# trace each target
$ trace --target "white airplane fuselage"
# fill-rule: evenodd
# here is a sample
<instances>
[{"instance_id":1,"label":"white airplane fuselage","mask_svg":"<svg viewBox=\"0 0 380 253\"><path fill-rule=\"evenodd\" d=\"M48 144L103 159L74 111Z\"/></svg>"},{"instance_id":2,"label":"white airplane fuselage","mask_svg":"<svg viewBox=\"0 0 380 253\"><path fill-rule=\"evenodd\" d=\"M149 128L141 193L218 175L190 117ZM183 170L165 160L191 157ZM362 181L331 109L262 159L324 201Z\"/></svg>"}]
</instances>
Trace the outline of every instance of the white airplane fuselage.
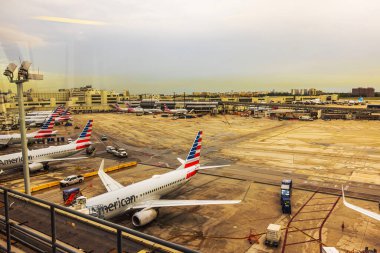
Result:
<instances>
[{"instance_id":1,"label":"white airplane fuselage","mask_svg":"<svg viewBox=\"0 0 380 253\"><path fill-rule=\"evenodd\" d=\"M122 214L131 209L138 204L152 199L158 199L178 189L188 182L195 173L195 168L184 169L176 170L160 175L155 175L151 178L122 188L114 191L104 193L87 200L86 205L87 209L93 206L104 205L104 218L108 219Z\"/></svg>"},{"instance_id":2,"label":"white airplane fuselage","mask_svg":"<svg viewBox=\"0 0 380 253\"><path fill-rule=\"evenodd\" d=\"M186 114L188 112L187 109L168 109L170 110L166 110L165 112L171 114Z\"/></svg>"},{"instance_id":3,"label":"white airplane fuselage","mask_svg":"<svg viewBox=\"0 0 380 253\"><path fill-rule=\"evenodd\" d=\"M69 144L58 146L53 146L45 148L34 150L29 150L28 155L29 161L32 165L34 161L49 159L55 159L67 157L75 154L79 152L84 149L77 150L75 142L74 144ZM15 168L19 168L23 166L22 151L17 153L9 154L0 156L0 170L3 169L3 170Z\"/></svg>"},{"instance_id":4,"label":"white airplane fuselage","mask_svg":"<svg viewBox=\"0 0 380 253\"><path fill-rule=\"evenodd\" d=\"M21 135L16 133L12 134L6 135L0 135L0 142L8 140L11 140L6 144L10 145L15 144L20 144L21 142ZM38 140L34 137L39 133L35 132L32 132L34 133L28 133L26 134L26 138L28 142L33 142L31 141ZM53 131L52 133L47 134L49 137L53 135L56 135L57 131Z\"/></svg>"},{"instance_id":5,"label":"white airplane fuselage","mask_svg":"<svg viewBox=\"0 0 380 253\"><path fill-rule=\"evenodd\" d=\"M39 118L26 118L25 121L26 124L30 124L32 123L39 124L43 124L49 117L48 115L47 117Z\"/></svg>"}]
</instances>

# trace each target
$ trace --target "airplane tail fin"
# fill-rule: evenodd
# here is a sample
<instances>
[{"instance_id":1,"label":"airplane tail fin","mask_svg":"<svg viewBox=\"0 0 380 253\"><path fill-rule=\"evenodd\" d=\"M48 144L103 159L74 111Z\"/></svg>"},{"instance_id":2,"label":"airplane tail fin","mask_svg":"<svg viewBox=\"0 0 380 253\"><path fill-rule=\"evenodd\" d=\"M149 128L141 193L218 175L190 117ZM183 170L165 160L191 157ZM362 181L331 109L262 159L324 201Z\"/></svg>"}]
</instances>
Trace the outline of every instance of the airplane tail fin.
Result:
<instances>
[{"instance_id":1,"label":"airplane tail fin","mask_svg":"<svg viewBox=\"0 0 380 253\"><path fill-rule=\"evenodd\" d=\"M182 158L177 158L181 165L178 169L183 169L194 168L194 170L188 174L192 174L190 176L194 175L198 170L201 170L214 168L218 168L230 166L231 165L224 165L204 166L200 166L200 154L202 145L202 131L199 131L188 154L188 155L185 160L181 159Z\"/></svg>"},{"instance_id":2,"label":"airplane tail fin","mask_svg":"<svg viewBox=\"0 0 380 253\"><path fill-rule=\"evenodd\" d=\"M117 111L120 111L120 107L116 102L114 106Z\"/></svg>"},{"instance_id":3,"label":"airplane tail fin","mask_svg":"<svg viewBox=\"0 0 380 253\"><path fill-rule=\"evenodd\" d=\"M167 112L171 110L166 106L168 105L164 104L164 112Z\"/></svg>"},{"instance_id":4,"label":"airplane tail fin","mask_svg":"<svg viewBox=\"0 0 380 253\"><path fill-rule=\"evenodd\" d=\"M85 148L91 145L90 138L91 138L92 130L92 126L93 120L89 120L79 136L78 139L75 140L76 148L77 150Z\"/></svg>"},{"instance_id":5,"label":"airplane tail fin","mask_svg":"<svg viewBox=\"0 0 380 253\"><path fill-rule=\"evenodd\" d=\"M125 104L126 108L130 108L130 106L129 102L125 102Z\"/></svg>"},{"instance_id":6,"label":"airplane tail fin","mask_svg":"<svg viewBox=\"0 0 380 253\"><path fill-rule=\"evenodd\" d=\"M50 116L58 117L62 112L62 110L63 110L61 106L59 106L55 109L54 110Z\"/></svg>"},{"instance_id":7,"label":"airplane tail fin","mask_svg":"<svg viewBox=\"0 0 380 253\"><path fill-rule=\"evenodd\" d=\"M52 129L53 129L55 121L55 116L51 115L44 123L40 129L36 132L36 136L33 138L45 138L50 136L54 133Z\"/></svg>"},{"instance_id":8,"label":"airplane tail fin","mask_svg":"<svg viewBox=\"0 0 380 253\"><path fill-rule=\"evenodd\" d=\"M68 110L71 108L67 108L62 114L62 116L67 116L71 115L71 112Z\"/></svg>"},{"instance_id":9,"label":"airplane tail fin","mask_svg":"<svg viewBox=\"0 0 380 253\"><path fill-rule=\"evenodd\" d=\"M179 167L182 168L186 169L192 167L196 168L199 167L200 157L201 148L202 138L202 131L199 131L197 134L192 146L185 160L186 161L181 160L182 166Z\"/></svg>"}]
</instances>

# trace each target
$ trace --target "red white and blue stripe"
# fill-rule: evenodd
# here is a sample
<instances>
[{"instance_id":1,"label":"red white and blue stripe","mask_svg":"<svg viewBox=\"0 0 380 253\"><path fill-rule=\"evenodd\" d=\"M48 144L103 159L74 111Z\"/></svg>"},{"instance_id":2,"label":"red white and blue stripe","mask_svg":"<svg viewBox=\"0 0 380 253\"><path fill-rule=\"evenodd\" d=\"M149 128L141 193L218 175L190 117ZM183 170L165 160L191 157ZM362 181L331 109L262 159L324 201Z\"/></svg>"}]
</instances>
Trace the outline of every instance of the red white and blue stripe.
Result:
<instances>
[{"instance_id":1,"label":"red white and blue stripe","mask_svg":"<svg viewBox=\"0 0 380 253\"><path fill-rule=\"evenodd\" d=\"M47 121L44 122L44 123L34 138L45 138L51 136L53 131L52 130L54 126L55 118L54 116L50 116Z\"/></svg>"},{"instance_id":2,"label":"red white and blue stripe","mask_svg":"<svg viewBox=\"0 0 380 253\"><path fill-rule=\"evenodd\" d=\"M187 157L185 161L185 165L184 167L185 169L188 168L195 166L196 168L199 164L200 160L200 155L202 139L202 131L199 131L189 152Z\"/></svg>"},{"instance_id":3,"label":"red white and blue stripe","mask_svg":"<svg viewBox=\"0 0 380 253\"><path fill-rule=\"evenodd\" d=\"M63 107L62 106L58 106L52 113L51 116L57 117L62 113L63 109Z\"/></svg>"},{"instance_id":4,"label":"red white and blue stripe","mask_svg":"<svg viewBox=\"0 0 380 253\"><path fill-rule=\"evenodd\" d=\"M71 119L71 115L70 117L71 113L69 112L69 108L67 108L57 120L57 121L61 122L63 121L67 121Z\"/></svg>"},{"instance_id":5,"label":"red white and blue stripe","mask_svg":"<svg viewBox=\"0 0 380 253\"><path fill-rule=\"evenodd\" d=\"M93 120L89 120L83 130L79 136L79 137L75 142L77 151L78 150L86 148L91 145L90 138L91 138L92 130L92 126Z\"/></svg>"}]
</instances>

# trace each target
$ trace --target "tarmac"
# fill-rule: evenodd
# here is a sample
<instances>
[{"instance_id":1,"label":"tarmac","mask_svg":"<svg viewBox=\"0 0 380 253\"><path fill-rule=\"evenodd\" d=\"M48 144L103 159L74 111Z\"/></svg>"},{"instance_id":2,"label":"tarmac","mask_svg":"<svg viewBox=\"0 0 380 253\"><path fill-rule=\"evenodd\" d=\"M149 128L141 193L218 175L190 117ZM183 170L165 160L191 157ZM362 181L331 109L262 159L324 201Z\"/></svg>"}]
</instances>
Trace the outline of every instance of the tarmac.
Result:
<instances>
[{"instance_id":1,"label":"tarmac","mask_svg":"<svg viewBox=\"0 0 380 253\"><path fill-rule=\"evenodd\" d=\"M324 245L335 247L344 252L369 248L380 248L380 223L345 207L339 197L341 184L345 185L348 195L356 198L346 198L349 202L378 213L380 194L380 135L377 122L365 121L321 121L307 122L244 118L236 116L223 116L173 120L150 115L138 117L132 114L76 114L73 122L81 128L89 118L94 118L94 144L97 150L90 158L66 163L51 163L51 172L32 176L32 185L59 180L68 175L96 171L104 158L106 167L129 161L138 161L136 166L112 172L109 174L122 184L126 185L146 179L153 175L167 172L179 165L177 157L184 158L198 130L204 130L201 164L232 164L228 167L204 171L179 190L165 197L179 199L243 199L239 205L161 208L158 219L138 230L204 252L282 252L283 243L279 248L268 248L263 243L267 226L271 223L281 224L283 228L283 240L289 223L289 229L284 252L319 252L320 242ZM279 185L282 178L292 178L296 187L292 194L292 216L282 214L279 199ZM85 196L89 197L104 193L105 188L96 176L87 179L79 186ZM62 204L62 189L54 187L34 193L36 197ZM119 159L103 151L107 145L127 148L129 159ZM61 126L57 128L65 136L75 137L80 130ZM314 207L302 208L316 190L319 198ZM112 221L133 228L128 214ZM18 190L23 187L23 180L19 178L5 184ZM323 226L315 220L300 225L289 221L294 217L303 220L321 219ZM336 205L323 210L323 198L336 201ZM98 138L104 134L108 136L108 141L102 142ZM315 230L300 232L289 231L307 229L315 226ZM304 243L292 244L298 242L312 241ZM300 209L302 214L295 215Z\"/></svg>"}]
</instances>

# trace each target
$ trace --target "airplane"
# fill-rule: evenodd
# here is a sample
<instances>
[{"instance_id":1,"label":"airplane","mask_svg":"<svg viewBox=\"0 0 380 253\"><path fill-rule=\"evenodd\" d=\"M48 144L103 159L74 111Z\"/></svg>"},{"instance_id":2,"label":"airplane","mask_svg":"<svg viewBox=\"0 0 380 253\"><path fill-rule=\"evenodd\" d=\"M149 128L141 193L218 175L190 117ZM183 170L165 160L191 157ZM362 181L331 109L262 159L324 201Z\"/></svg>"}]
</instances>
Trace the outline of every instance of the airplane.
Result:
<instances>
[{"instance_id":1,"label":"airplane","mask_svg":"<svg viewBox=\"0 0 380 253\"><path fill-rule=\"evenodd\" d=\"M356 105L364 105L365 103L363 99L363 97L360 97L356 100L349 100L348 103L349 106Z\"/></svg>"},{"instance_id":2,"label":"airplane","mask_svg":"<svg viewBox=\"0 0 380 253\"><path fill-rule=\"evenodd\" d=\"M132 108L128 102L125 103L126 107L127 109L128 107L128 112L137 113L151 114L155 114L162 113L162 110L157 108L146 109L144 108L138 107Z\"/></svg>"},{"instance_id":3,"label":"airplane","mask_svg":"<svg viewBox=\"0 0 380 253\"><path fill-rule=\"evenodd\" d=\"M72 114L69 112L69 108L68 108L55 120L58 122L64 122L72 119L72 117L70 115Z\"/></svg>"},{"instance_id":4,"label":"airplane","mask_svg":"<svg viewBox=\"0 0 380 253\"><path fill-rule=\"evenodd\" d=\"M38 111L28 112L26 115L26 117L41 116L48 116L54 112L54 110L52 111ZM62 106L58 106L56 109L59 114L63 111L63 107Z\"/></svg>"},{"instance_id":5,"label":"airplane","mask_svg":"<svg viewBox=\"0 0 380 253\"><path fill-rule=\"evenodd\" d=\"M115 108L117 112L132 113L143 113L143 109L141 107L133 108L128 108L130 107L125 108L121 108L118 104L115 104Z\"/></svg>"},{"instance_id":6,"label":"airplane","mask_svg":"<svg viewBox=\"0 0 380 253\"><path fill-rule=\"evenodd\" d=\"M164 111L165 113L174 114L187 114L188 112L188 110L186 109L169 109L165 103L164 105Z\"/></svg>"},{"instance_id":7,"label":"airplane","mask_svg":"<svg viewBox=\"0 0 380 253\"><path fill-rule=\"evenodd\" d=\"M40 130L30 133L26 134L27 141L30 142L34 141L38 139L48 138L52 136L55 136L57 132L52 130L54 126L55 118L54 116L50 116L48 120L44 123L40 129ZM18 132L13 134L5 135L0 135L0 146L6 146L14 144L18 144L21 143L21 136Z\"/></svg>"},{"instance_id":8,"label":"airplane","mask_svg":"<svg viewBox=\"0 0 380 253\"><path fill-rule=\"evenodd\" d=\"M49 169L48 162L82 159L87 157L77 157L71 158L67 157L77 153L85 149L91 145L90 139L92 132L92 124L93 120L89 120L81 133L78 138L74 141L68 144L59 146L53 146L45 148L34 150L28 150L29 168L31 172L43 169ZM22 152L10 154L0 156L0 170L3 169L4 170L14 168L19 168L23 166L22 161L23 163Z\"/></svg>"},{"instance_id":9,"label":"airplane","mask_svg":"<svg viewBox=\"0 0 380 253\"><path fill-rule=\"evenodd\" d=\"M42 125L50 116L59 117L60 113L62 112L62 108L61 107L57 107L55 110L48 115L44 115L30 116L26 116L25 119L25 123L28 125L34 124L38 126L38 125Z\"/></svg>"},{"instance_id":10,"label":"airplane","mask_svg":"<svg viewBox=\"0 0 380 253\"><path fill-rule=\"evenodd\" d=\"M182 164L176 170L160 175L155 175L151 178L124 187L119 183L104 172L104 159L99 168L98 174L107 191L107 192L89 199L82 197L82 202L77 204L80 212L94 215L95 214L102 218L108 219L125 213L129 211L139 210L131 216L133 225L137 227L146 225L155 219L158 215L158 208L165 207L201 205L224 204L236 204L242 202L239 200L179 200L160 199L164 196L180 188L192 179L199 170L228 166L230 165L208 166L200 166L200 155L202 139L202 131L199 131L188 154L186 160L178 159Z\"/></svg>"},{"instance_id":11,"label":"airplane","mask_svg":"<svg viewBox=\"0 0 380 253\"><path fill-rule=\"evenodd\" d=\"M342 192L343 204L347 207L365 215L377 220L380 221L380 214L378 214L374 212L367 210L363 208L359 207L347 202L345 199L345 193L344 195L343 184L342 186Z\"/></svg>"}]
</instances>

